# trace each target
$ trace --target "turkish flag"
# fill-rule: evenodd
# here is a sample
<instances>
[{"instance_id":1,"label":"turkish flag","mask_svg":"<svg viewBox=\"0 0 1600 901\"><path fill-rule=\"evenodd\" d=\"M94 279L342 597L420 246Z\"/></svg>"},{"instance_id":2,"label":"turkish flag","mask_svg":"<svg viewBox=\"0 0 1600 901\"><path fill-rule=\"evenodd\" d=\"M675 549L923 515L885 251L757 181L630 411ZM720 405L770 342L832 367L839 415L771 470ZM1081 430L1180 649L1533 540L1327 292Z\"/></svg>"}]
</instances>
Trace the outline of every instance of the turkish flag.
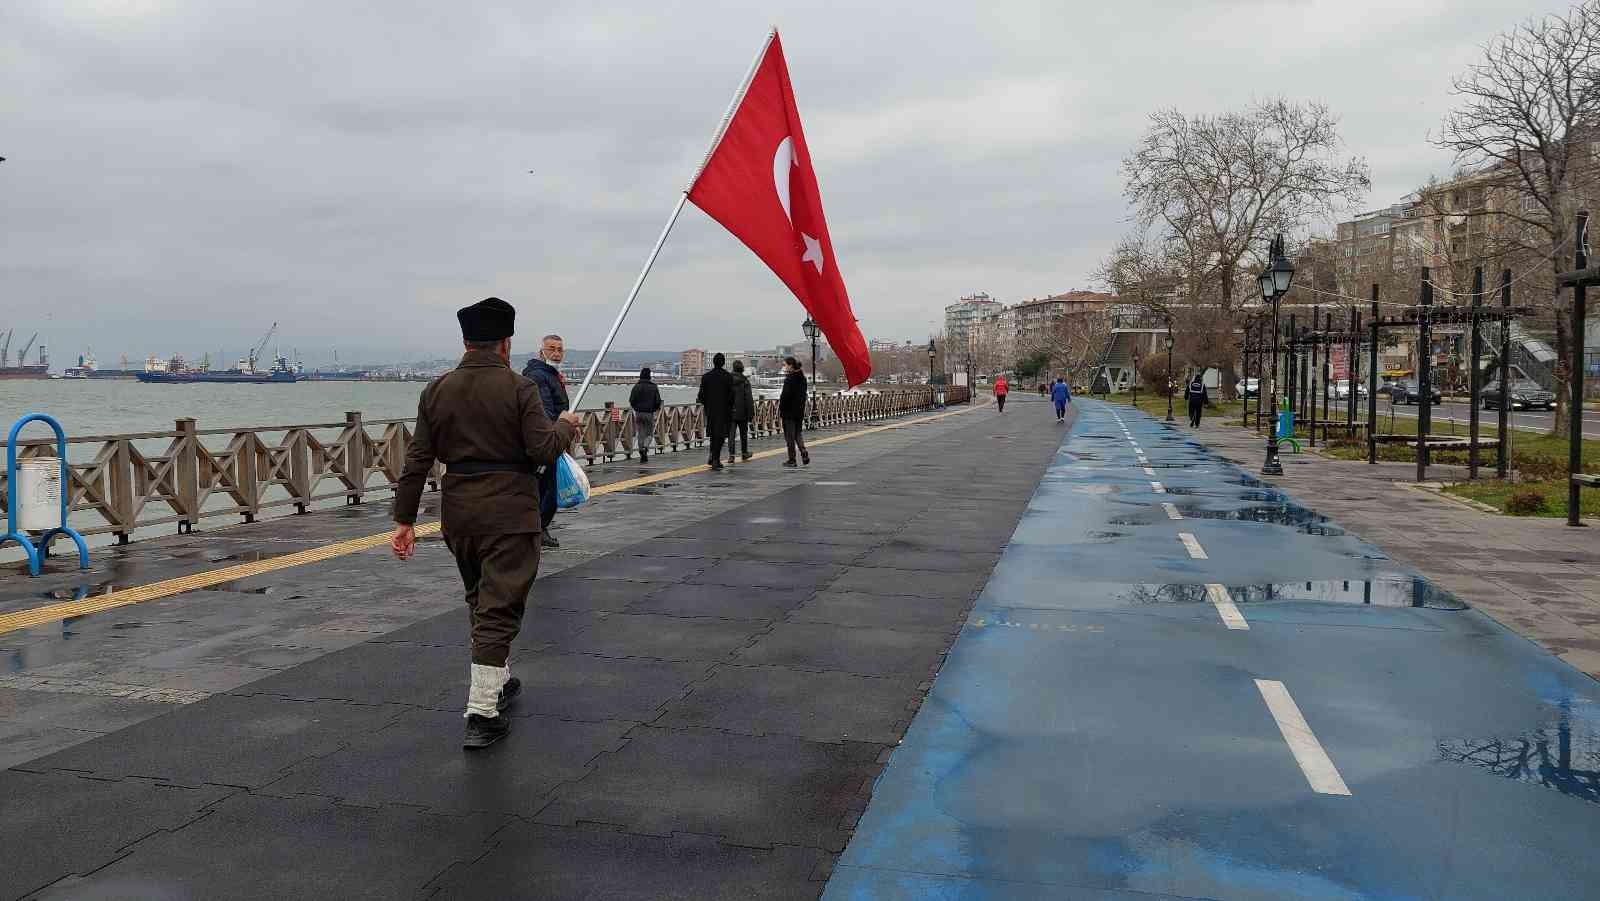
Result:
<instances>
[{"instance_id":1,"label":"turkish flag","mask_svg":"<svg viewBox=\"0 0 1600 901\"><path fill-rule=\"evenodd\" d=\"M813 169L779 40L774 30L747 87L733 109L729 121L688 192L689 199L726 228L761 258L798 298L842 362L850 386L862 383L872 374L868 349L853 314L825 221L817 180Z\"/></svg>"}]
</instances>

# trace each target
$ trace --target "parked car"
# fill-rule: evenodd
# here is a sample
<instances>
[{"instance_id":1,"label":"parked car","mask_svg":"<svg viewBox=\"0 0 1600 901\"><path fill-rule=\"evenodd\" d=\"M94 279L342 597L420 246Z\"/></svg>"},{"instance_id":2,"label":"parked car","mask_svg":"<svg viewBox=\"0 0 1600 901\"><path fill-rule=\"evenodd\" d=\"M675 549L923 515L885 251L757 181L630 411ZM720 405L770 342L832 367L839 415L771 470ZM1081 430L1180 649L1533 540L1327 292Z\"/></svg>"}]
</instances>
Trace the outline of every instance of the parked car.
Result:
<instances>
[{"instance_id":1,"label":"parked car","mask_svg":"<svg viewBox=\"0 0 1600 901\"><path fill-rule=\"evenodd\" d=\"M1511 380L1510 409L1555 409L1555 395L1530 379ZM1500 383L1498 379L1490 382L1482 388L1481 398L1485 409L1494 409L1500 406L1503 394Z\"/></svg>"},{"instance_id":2,"label":"parked car","mask_svg":"<svg viewBox=\"0 0 1600 901\"><path fill-rule=\"evenodd\" d=\"M1244 398L1256 397L1260 392L1260 379L1251 377L1240 380L1236 385L1236 392L1239 397Z\"/></svg>"},{"instance_id":3,"label":"parked car","mask_svg":"<svg viewBox=\"0 0 1600 901\"><path fill-rule=\"evenodd\" d=\"M1414 379L1403 379L1393 382L1389 387L1391 403L1398 404L1415 405L1420 403L1421 397L1418 381ZM1430 394L1431 403L1437 405L1443 400L1438 387L1431 387Z\"/></svg>"},{"instance_id":4,"label":"parked car","mask_svg":"<svg viewBox=\"0 0 1600 901\"><path fill-rule=\"evenodd\" d=\"M1333 393L1336 399L1343 400L1348 399L1351 389L1349 380L1341 379L1333 382ZM1356 384L1357 398L1367 397L1370 391L1365 383L1358 382Z\"/></svg>"}]
</instances>

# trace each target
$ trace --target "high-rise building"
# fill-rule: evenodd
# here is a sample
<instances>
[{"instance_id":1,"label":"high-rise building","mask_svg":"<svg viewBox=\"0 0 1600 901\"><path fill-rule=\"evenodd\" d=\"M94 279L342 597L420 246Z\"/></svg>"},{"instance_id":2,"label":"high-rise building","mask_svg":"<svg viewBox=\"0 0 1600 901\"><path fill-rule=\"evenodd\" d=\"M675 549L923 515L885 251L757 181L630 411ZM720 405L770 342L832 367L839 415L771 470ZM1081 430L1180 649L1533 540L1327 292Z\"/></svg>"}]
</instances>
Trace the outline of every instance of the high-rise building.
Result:
<instances>
[{"instance_id":1,"label":"high-rise building","mask_svg":"<svg viewBox=\"0 0 1600 901\"><path fill-rule=\"evenodd\" d=\"M959 360L968 348L975 328L999 316L1005 307L985 293L977 293L945 307L945 335L947 352L953 354L952 360Z\"/></svg>"},{"instance_id":2,"label":"high-rise building","mask_svg":"<svg viewBox=\"0 0 1600 901\"><path fill-rule=\"evenodd\" d=\"M680 355L680 375L686 379L693 379L704 373L709 367L709 357L704 349L691 349L683 351Z\"/></svg>"}]
</instances>

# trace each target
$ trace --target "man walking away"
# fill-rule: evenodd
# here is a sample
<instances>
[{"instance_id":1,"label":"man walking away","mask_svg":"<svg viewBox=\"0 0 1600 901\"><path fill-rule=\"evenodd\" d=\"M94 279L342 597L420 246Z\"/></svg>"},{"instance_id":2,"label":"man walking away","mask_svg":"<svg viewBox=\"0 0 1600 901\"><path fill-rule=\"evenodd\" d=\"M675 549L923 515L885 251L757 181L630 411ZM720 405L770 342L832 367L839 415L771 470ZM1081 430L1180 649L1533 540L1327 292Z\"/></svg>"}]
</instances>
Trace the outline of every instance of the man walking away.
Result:
<instances>
[{"instance_id":1,"label":"man walking away","mask_svg":"<svg viewBox=\"0 0 1600 901\"><path fill-rule=\"evenodd\" d=\"M735 458L735 442L739 444L743 460L748 461L752 456L749 450L749 428L754 409L754 397L751 383L745 372L743 361L737 360L732 364L733 396L731 412L731 428L728 445L730 464Z\"/></svg>"},{"instance_id":2,"label":"man walking away","mask_svg":"<svg viewBox=\"0 0 1600 901\"><path fill-rule=\"evenodd\" d=\"M1051 397L1054 403L1058 423L1064 421L1066 408L1071 399L1070 390L1062 378L1058 377L1050 389Z\"/></svg>"},{"instance_id":3,"label":"man walking away","mask_svg":"<svg viewBox=\"0 0 1600 901\"><path fill-rule=\"evenodd\" d=\"M709 465L714 472L724 469L720 457L721 451L729 430L733 401L733 378L724 367L727 358L720 351L713 356L713 368L702 376L697 401L703 408L706 427L710 440Z\"/></svg>"},{"instance_id":4,"label":"man walking away","mask_svg":"<svg viewBox=\"0 0 1600 901\"><path fill-rule=\"evenodd\" d=\"M576 437L578 417L566 411L552 424L535 385L509 369L515 311L509 303L493 297L457 311L466 350L459 366L428 384L420 398L415 432L395 493L392 515L397 525L391 544L395 557L407 561L415 551L414 525L424 484L436 460L443 462L442 532L463 581L471 625L471 666L463 747L484 748L509 733L509 717L500 715L520 689L520 681L509 674L508 652L520 629L528 593L537 575L540 552L539 484L535 477L536 466L552 467Z\"/></svg>"},{"instance_id":5,"label":"man walking away","mask_svg":"<svg viewBox=\"0 0 1600 901\"><path fill-rule=\"evenodd\" d=\"M536 384L548 420L554 420L570 406L564 378L556 367L564 359L564 343L560 335L544 335L539 353L526 364L522 374ZM542 547L556 548L560 545L551 532L553 519L557 512L556 495L556 470L553 463L541 470L538 481L541 523Z\"/></svg>"},{"instance_id":6,"label":"man walking away","mask_svg":"<svg viewBox=\"0 0 1600 901\"><path fill-rule=\"evenodd\" d=\"M1203 409L1208 401L1207 389L1203 377L1203 370L1195 372L1185 388L1185 396L1188 404L1189 418L1189 424L1191 428L1198 428L1201 423Z\"/></svg>"},{"instance_id":7,"label":"man walking away","mask_svg":"<svg viewBox=\"0 0 1600 901\"><path fill-rule=\"evenodd\" d=\"M634 415L635 433L641 464L646 463L654 433L656 417L663 405L662 399L658 386L653 383L651 368L643 367L640 373L639 379L630 392L629 405Z\"/></svg>"},{"instance_id":8,"label":"man walking away","mask_svg":"<svg viewBox=\"0 0 1600 901\"><path fill-rule=\"evenodd\" d=\"M795 458L797 447L803 464L809 465L810 459L803 438L803 429L806 412L808 384L801 365L795 357L789 355L785 360L785 378L779 401L779 412L787 448L788 456L784 466L793 467L797 466Z\"/></svg>"},{"instance_id":9,"label":"man walking away","mask_svg":"<svg viewBox=\"0 0 1600 901\"><path fill-rule=\"evenodd\" d=\"M994 394L997 402L998 412L1003 414L1006 398L1009 391L1009 385L1004 375L999 375L994 382Z\"/></svg>"}]
</instances>

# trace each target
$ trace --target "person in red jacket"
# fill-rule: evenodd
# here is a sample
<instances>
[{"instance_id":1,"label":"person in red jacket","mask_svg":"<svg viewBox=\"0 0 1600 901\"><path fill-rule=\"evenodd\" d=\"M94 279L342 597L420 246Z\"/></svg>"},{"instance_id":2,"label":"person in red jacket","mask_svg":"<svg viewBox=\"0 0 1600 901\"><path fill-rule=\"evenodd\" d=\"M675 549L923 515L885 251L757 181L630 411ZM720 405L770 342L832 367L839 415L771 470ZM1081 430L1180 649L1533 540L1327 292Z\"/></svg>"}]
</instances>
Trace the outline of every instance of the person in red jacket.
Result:
<instances>
[{"instance_id":1,"label":"person in red jacket","mask_svg":"<svg viewBox=\"0 0 1600 901\"><path fill-rule=\"evenodd\" d=\"M999 375L994 382L994 393L998 408L998 412L1003 413L1004 408L1007 395L1009 391L1009 385L1004 375Z\"/></svg>"}]
</instances>

